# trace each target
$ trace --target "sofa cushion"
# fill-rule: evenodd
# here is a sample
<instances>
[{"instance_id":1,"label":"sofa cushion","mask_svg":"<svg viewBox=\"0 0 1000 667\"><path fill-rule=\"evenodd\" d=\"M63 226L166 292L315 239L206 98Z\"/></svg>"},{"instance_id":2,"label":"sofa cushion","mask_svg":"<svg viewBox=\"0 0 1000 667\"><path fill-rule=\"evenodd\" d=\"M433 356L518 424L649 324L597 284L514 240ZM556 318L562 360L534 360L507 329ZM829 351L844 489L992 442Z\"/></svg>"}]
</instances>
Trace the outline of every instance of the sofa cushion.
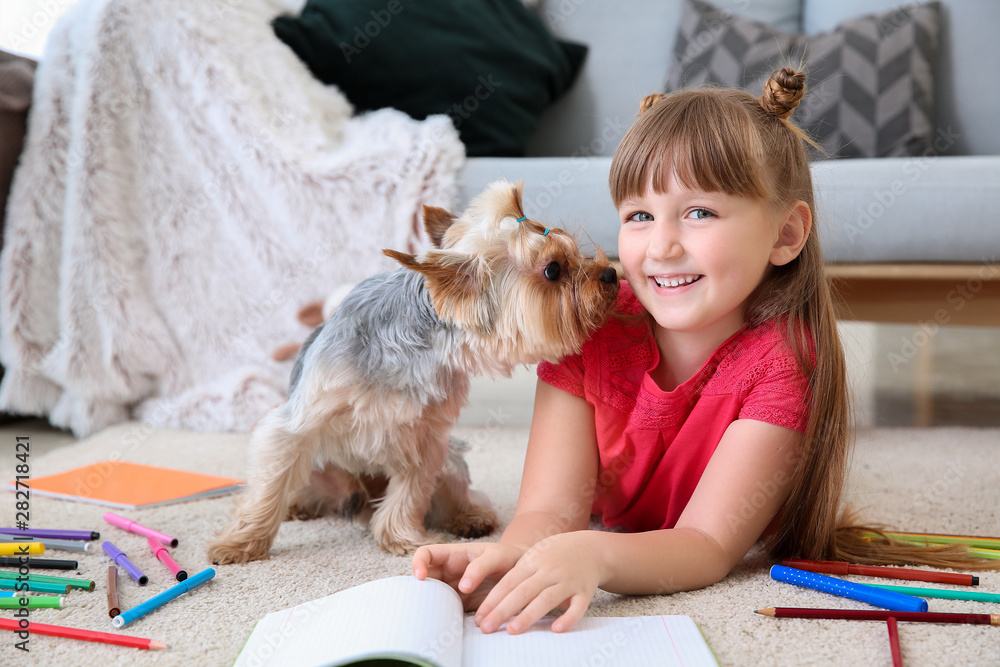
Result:
<instances>
[{"instance_id":1,"label":"sofa cushion","mask_svg":"<svg viewBox=\"0 0 1000 667\"><path fill-rule=\"evenodd\" d=\"M543 113L539 128L528 147L530 156L571 156L580 158L611 155L637 114L639 102L644 95L663 90L667 74L665 65L670 58L681 12L682 0L630 0L626 2L575 0L541 0L538 10L540 16L558 38L587 44L591 50L577 81L567 93ZM790 31L799 30L801 16L801 0L717 0L721 7Z\"/></svg>"},{"instance_id":2,"label":"sofa cushion","mask_svg":"<svg viewBox=\"0 0 1000 667\"><path fill-rule=\"evenodd\" d=\"M942 28L935 80L935 124L957 138L946 154L953 155L1000 155L1000 134L997 130L997 112L1000 108L1000 85L984 85L984 76L992 76L994 81L1000 69L1000 49L997 45L997 37L1000 26L1000 3L995 0L943 0L941 4ZM880 12L907 5L896 0L805 0L803 10L803 28L808 34L829 30L849 17L866 12Z\"/></svg>"},{"instance_id":3,"label":"sofa cushion","mask_svg":"<svg viewBox=\"0 0 1000 667\"><path fill-rule=\"evenodd\" d=\"M320 81L338 86L359 112L391 106L421 120L434 113L451 115L469 155L523 156L543 110L571 85L586 55L586 46L555 40L541 21L519 0L426 0L404 3L398 0L309 0L299 17L283 16L274 20L275 33L295 51Z\"/></svg>"},{"instance_id":4,"label":"sofa cushion","mask_svg":"<svg viewBox=\"0 0 1000 667\"><path fill-rule=\"evenodd\" d=\"M933 140L933 64L936 59L940 12L938 2L854 18L838 25L834 31L811 36L777 30L763 23L728 15L703 0L687 0L675 46L667 90L707 83L744 88L758 95L771 72L782 65L805 63L809 92L793 117L830 155L841 157L921 156Z\"/></svg>"}]
</instances>

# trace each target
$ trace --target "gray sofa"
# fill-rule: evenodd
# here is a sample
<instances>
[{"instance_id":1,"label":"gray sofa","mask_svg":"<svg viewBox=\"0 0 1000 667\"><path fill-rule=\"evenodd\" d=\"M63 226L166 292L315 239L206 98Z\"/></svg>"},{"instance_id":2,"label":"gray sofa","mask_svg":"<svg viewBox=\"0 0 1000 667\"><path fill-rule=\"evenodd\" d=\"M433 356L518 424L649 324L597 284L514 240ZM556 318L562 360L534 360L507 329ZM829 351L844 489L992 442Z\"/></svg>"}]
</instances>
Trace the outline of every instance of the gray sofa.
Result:
<instances>
[{"instance_id":1,"label":"gray sofa","mask_svg":"<svg viewBox=\"0 0 1000 667\"><path fill-rule=\"evenodd\" d=\"M946 324L1000 324L1000 127L1000 88L996 84L1000 67L1000 4L993 0L947 0L942 3L942 28L935 77L934 116L936 143L921 157L834 159L814 163L818 224L824 250L844 301L842 317L864 320ZM617 245L617 217L608 193L607 178L611 155L635 115L640 97L664 89L681 11L682 0L631 0L619 3L578 0L542 0L538 10L557 37L587 43L591 52L573 89L546 111L527 158L471 158L461 174L460 199L464 202L497 176L525 180L525 204L528 214L583 232L613 256ZM899 7L895 0L771 0L767 2L719 0L715 5L786 30L811 34L828 31L850 17Z\"/></svg>"}]
</instances>

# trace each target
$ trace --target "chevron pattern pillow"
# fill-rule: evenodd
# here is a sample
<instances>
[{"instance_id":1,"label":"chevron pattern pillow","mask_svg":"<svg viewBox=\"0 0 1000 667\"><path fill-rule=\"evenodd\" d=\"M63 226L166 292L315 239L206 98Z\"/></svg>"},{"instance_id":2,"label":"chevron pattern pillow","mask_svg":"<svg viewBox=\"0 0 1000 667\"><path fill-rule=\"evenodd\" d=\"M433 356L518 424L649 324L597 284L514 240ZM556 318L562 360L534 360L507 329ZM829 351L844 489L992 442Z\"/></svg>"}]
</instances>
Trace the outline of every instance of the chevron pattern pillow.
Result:
<instances>
[{"instance_id":1,"label":"chevron pattern pillow","mask_svg":"<svg viewBox=\"0 0 1000 667\"><path fill-rule=\"evenodd\" d=\"M933 66L937 56L941 4L907 5L888 12L859 17L840 24L834 31L810 36L779 31L763 23L739 17L701 0L686 0L667 81L667 91L704 84L744 88L758 96L773 69L786 65L802 68L807 74L808 92L791 118L833 157L879 157L923 155L930 148L933 137Z\"/></svg>"}]
</instances>

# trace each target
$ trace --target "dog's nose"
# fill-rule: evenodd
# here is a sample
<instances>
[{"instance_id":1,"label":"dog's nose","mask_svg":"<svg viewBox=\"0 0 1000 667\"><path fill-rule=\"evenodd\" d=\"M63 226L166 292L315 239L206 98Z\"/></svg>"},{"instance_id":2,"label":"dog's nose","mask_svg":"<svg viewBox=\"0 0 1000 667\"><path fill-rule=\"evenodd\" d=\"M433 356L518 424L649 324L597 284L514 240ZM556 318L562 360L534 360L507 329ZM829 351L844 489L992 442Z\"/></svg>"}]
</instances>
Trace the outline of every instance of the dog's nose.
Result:
<instances>
[{"instance_id":1,"label":"dog's nose","mask_svg":"<svg viewBox=\"0 0 1000 667\"><path fill-rule=\"evenodd\" d=\"M612 267L609 267L604 270L600 276L600 280L605 283L610 284L616 283L618 278L616 269Z\"/></svg>"}]
</instances>

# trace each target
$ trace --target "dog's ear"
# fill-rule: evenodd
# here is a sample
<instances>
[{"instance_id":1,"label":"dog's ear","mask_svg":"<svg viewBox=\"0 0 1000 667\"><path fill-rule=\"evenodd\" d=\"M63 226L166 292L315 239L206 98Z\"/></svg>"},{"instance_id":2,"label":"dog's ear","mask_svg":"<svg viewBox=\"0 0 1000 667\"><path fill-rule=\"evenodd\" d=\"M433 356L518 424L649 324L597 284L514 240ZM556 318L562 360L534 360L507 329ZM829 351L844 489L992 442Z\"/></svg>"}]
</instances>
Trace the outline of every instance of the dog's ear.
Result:
<instances>
[{"instance_id":1,"label":"dog's ear","mask_svg":"<svg viewBox=\"0 0 1000 667\"><path fill-rule=\"evenodd\" d=\"M401 263L404 267L422 274L436 312L441 319L455 323L464 328L485 336L493 333L493 323L498 306L491 297L491 290L482 289L483 280L477 258L463 257L446 252L430 252L421 259L413 255L387 249L382 252Z\"/></svg>"},{"instance_id":2,"label":"dog's ear","mask_svg":"<svg viewBox=\"0 0 1000 667\"><path fill-rule=\"evenodd\" d=\"M441 248L444 238L446 232L457 218L444 209L425 205L423 209L424 226L431 241L435 247Z\"/></svg>"}]
</instances>

